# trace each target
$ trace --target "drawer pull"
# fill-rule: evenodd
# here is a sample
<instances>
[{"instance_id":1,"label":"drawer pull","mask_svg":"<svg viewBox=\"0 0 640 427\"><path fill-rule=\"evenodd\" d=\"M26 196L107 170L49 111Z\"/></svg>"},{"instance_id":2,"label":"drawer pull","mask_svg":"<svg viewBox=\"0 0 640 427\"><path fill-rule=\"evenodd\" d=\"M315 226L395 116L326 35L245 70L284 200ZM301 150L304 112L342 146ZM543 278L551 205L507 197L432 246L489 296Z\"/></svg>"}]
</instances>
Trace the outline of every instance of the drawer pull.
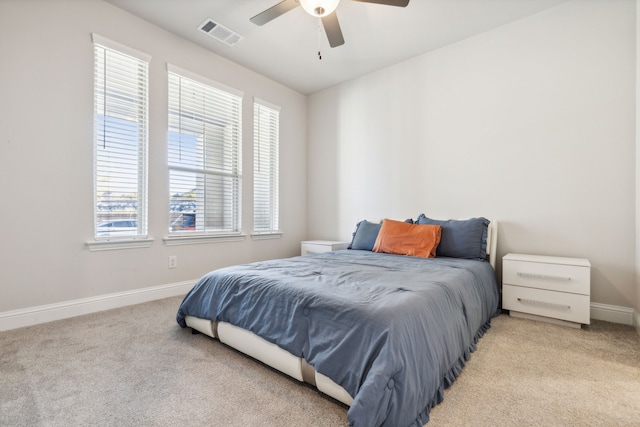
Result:
<instances>
[{"instance_id":1,"label":"drawer pull","mask_svg":"<svg viewBox=\"0 0 640 427\"><path fill-rule=\"evenodd\" d=\"M518 301L523 304L533 305L564 310L570 310L571 306L570 305L566 305L558 304L547 302L528 299L521 298L517 298Z\"/></svg>"},{"instance_id":2,"label":"drawer pull","mask_svg":"<svg viewBox=\"0 0 640 427\"><path fill-rule=\"evenodd\" d=\"M535 274L531 273L517 272L517 275L521 277L527 278L540 279L553 280L570 281L572 277L557 276L549 275Z\"/></svg>"}]
</instances>

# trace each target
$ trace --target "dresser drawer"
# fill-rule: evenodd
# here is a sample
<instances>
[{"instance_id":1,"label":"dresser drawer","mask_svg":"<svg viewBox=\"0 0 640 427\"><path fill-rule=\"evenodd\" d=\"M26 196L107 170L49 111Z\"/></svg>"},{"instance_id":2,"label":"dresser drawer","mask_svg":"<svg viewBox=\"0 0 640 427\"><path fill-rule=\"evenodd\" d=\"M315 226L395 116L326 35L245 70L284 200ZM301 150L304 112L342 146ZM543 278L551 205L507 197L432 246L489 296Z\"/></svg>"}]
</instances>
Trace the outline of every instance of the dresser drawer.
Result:
<instances>
[{"instance_id":1,"label":"dresser drawer","mask_svg":"<svg viewBox=\"0 0 640 427\"><path fill-rule=\"evenodd\" d=\"M590 324L590 297L586 295L573 294L504 284L502 297L503 299L502 305L503 309L558 319L585 324Z\"/></svg>"},{"instance_id":2,"label":"dresser drawer","mask_svg":"<svg viewBox=\"0 0 640 427\"><path fill-rule=\"evenodd\" d=\"M590 267L586 266L551 263L532 262L519 260L513 260L504 258L503 261L503 283L507 284L539 289L550 290L575 294L590 295Z\"/></svg>"}]
</instances>

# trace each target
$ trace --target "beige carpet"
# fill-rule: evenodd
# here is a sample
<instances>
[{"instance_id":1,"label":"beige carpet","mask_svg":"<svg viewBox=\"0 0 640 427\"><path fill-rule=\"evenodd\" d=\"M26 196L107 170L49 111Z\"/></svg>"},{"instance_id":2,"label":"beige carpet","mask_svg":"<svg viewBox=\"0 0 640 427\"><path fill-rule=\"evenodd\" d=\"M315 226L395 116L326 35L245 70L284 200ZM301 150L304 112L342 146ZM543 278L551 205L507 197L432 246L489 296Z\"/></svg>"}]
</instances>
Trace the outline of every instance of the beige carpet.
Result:
<instances>
[{"instance_id":1,"label":"beige carpet","mask_svg":"<svg viewBox=\"0 0 640 427\"><path fill-rule=\"evenodd\" d=\"M432 410L430 426L494 426L498 424L508 426L640 426L640 338L633 327L598 321L581 330L510 317L503 315L493 320L492 327L479 342L478 348L453 386L445 392L445 402Z\"/></svg>"},{"instance_id":2,"label":"beige carpet","mask_svg":"<svg viewBox=\"0 0 640 427\"><path fill-rule=\"evenodd\" d=\"M203 335L193 335L175 324L175 313L181 298L163 300L41 325L0 333L0 426L206 426L346 426L346 407L293 380L266 367ZM587 328L580 330L500 316L484 337L456 383L446 393L444 402L432 410L430 426L640 426L640 339L633 328L597 321Z\"/></svg>"}]
</instances>

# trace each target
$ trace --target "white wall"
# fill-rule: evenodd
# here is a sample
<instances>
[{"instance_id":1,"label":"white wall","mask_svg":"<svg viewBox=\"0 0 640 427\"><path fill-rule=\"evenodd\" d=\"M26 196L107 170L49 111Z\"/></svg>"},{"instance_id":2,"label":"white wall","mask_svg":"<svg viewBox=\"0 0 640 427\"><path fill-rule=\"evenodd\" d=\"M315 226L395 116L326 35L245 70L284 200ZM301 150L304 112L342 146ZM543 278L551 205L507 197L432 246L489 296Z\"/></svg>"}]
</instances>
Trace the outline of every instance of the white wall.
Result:
<instances>
[{"instance_id":1,"label":"white wall","mask_svg":"<svg viewBox=\"0 0 640 427\"><path fill-rule=\"evenodd\" d=\"M99 0L3 0L0 4L0 205L1 242L0 271L0 312L196 279L213 268L247 261L300 254L300 240L306 238L306 97L296 92L185 41ZM166 61L244 92L243 161L243 229L249 234L252 226L252 102L254 95L281 107L281 221L284 237L278 240L254 241L249 237L242 242L167 247L161 239L167 235L169 194L166 161L167 98ZM98 252L89 252L85 244L93 235L92 123L93 117L93 58L92 31L153 56L150 68L150 114L149 217L150 236L155 239L151 248ZM168 255L178 255L178 268L172 271L167 268Z\"/></svg>"},{"instance_id":2,"label":"white wall","mask_svg":"<svg viewBox=\"0 0 640 427\"><path fill-rule=\"evenodd\" d=\"M482 216L500 219L499 254L517 252L588 258L592 264L592 302L629 307L636 306L635 171L635 0L577 0L310 96L309 104L309 238L348 239L357 219L367 217L415 218L421 212L436 218Z\"/></svg>"}]
</instances>

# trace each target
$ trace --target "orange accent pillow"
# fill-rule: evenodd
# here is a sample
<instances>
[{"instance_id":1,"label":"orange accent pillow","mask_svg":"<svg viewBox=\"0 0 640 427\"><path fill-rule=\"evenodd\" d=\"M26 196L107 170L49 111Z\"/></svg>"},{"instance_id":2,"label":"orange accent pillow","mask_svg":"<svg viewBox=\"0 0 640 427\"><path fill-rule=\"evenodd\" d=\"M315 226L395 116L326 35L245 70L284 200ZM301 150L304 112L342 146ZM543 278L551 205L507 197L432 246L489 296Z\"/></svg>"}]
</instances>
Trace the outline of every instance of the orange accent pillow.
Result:
<instances>
[{"instance_id":1,"label":"orange accent pillow","mask_svg":"<svg viewBox=\"0 0 640 427\"><path fill-rule=\"evenodd\" d=\"M433 258L436 254L436 249L440 241L441 235L441 226L437 225L413 224L395 220L385 219L382 224L380 231L377 237L373 248L373 252L396 254L427 258Z\"/></svg>"}]
</instances>

